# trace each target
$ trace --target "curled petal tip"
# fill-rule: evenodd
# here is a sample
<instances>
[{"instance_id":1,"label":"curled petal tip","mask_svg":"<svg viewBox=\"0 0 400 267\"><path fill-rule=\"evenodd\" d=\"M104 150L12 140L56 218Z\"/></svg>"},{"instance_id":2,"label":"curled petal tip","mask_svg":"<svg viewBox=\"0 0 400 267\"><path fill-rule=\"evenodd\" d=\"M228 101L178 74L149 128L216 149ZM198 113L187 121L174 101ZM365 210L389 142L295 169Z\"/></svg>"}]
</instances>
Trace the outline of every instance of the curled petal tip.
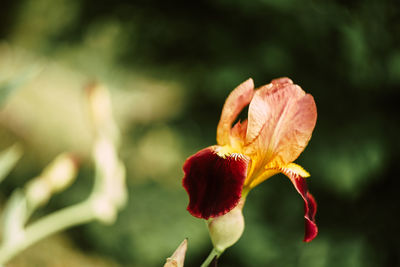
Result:
<instances>
[{"instance_id":1,"label":"curled petal tip","mask_svg":"<svg viewBox=\"0 0 400 267\"><path fill-rule=\"evenodd\" d=\"M242 83L249 87L255 88L254 87L254 81L251 77L249 78L244 82Z\"/></svg>"},{"instance_id":2,"label":"curled petal tip","mask_svg":"<svg viewBox=\"0 0 400 267\"><path fill-rule=\"evenodd\" d=\"M309 242L311 241L317 236L318 232L318 228L315 222L315 218L317 207L316 201L315 200L313 196L308 192L306 197L308 201L305 204L305 209L306 213L304 217L305 217L305 233L304 242Z\"/></svg>"},{"instance_id":3,"label":"curled petal tip","mask_svg":"<svg viewBox=\"0 0 400 267\"><path fill-rule=\"evenodd\" d=\"M315 222L312 221L306 218L305 221L305 231L304 242L309 242L311 241L317 236L318 232L318 228Z\"/></svg>"}]
</instances>

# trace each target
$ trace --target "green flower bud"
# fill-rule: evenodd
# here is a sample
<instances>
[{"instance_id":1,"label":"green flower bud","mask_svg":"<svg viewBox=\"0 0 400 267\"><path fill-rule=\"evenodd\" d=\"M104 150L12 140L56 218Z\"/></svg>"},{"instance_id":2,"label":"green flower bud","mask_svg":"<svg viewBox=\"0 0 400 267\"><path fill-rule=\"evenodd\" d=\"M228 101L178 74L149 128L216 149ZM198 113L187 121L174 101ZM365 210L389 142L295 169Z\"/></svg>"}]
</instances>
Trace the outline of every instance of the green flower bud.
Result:
<instances>
[{"instance_id":1,"label":"green flower bud","mask_svg":"<svg viewBox=\"0 0 400 267\"><path fill-rule=\"evenodd\" d=\"M244 200L241 200L239 204L233 209L229 212L224 215L211 219L207 222L210 236L214 247L217 252L221 253L227 248L231 246L237 242L241 236L244 230L245 225L243 216L242 211L244 203Z\"/></svg>"}]
</instances>

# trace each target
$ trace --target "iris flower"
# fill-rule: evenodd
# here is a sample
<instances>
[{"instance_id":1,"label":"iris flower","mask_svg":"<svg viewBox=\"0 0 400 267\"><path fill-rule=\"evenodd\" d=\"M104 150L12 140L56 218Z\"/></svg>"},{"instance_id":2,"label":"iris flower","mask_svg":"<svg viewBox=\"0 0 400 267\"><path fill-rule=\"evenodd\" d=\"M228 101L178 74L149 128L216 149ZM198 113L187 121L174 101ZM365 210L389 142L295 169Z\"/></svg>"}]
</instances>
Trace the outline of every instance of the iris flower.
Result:
<instances>
[{"instance_id":1,"label":"iris flower","mask_svg":"<svg viewBox=\"0 0 400 267\"><path fill-rule=\"evenodd\" d=\"M282 173L288 177L304 201L305 234L304 241L308 242L316 237L318 230L315 222L316 202L308 190L305 178L311 175L300 166L293 163L305 148L311 137L316 122L317 114L316 107L313 97L305 92L288 78L280 78L255 90L253 80L249 79L238 86L227 98L223 108L217 131L217 144L203 149L188 158L183 167L184 172L183 185L189 196L188 210L193 216L204 219L216 218L227 213L243 202L250 190L275 174ZM239 121L232 127L237 117L248 104L248 118L242 122Z\"/></svg>"}]
</instances>

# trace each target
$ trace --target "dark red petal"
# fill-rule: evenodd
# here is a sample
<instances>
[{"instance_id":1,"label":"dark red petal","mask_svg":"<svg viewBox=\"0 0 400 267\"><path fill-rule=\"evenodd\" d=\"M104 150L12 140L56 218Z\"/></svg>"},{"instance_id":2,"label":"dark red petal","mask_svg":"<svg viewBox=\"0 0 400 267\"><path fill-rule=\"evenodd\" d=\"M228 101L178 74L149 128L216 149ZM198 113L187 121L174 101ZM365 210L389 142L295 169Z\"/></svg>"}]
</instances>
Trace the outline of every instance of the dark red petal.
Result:
<instances>
[{"instance_id":1,"label":"dark red petal","mask_svg":"<svg viewBox=\"0 0 400 267\"><path fill-rule=\"evenodd\" d=\"M317 236L318 232L318 228L315 221L315 216L317 208L316 202L313 196L308 192L307 185L305 179L300 176L296 174L291 173L288 177L289 177L296 189L304 200L304 207L305 213L304 217L305 219L305 233L304 242L309 242L313 240Z\"/></svg>"},{"instance_id":2,"label":"dark red petal","mask_svg":"<svg viewBox=\"0 0 400 267\"><path fill-rule=\"evenodd\" d=\"M241 197L243 183L246 177L248 161L245 156L238 154L234 154L226 155L224 159L218 155L215 150L218 147L208 147L198 152L187 159L183 167L185 175L183 179L183 185L189 196L189 200L188 211L195 217L206 219L218 216L225 214L234 208L238 203Z\"/></svg>"}]
</instances>

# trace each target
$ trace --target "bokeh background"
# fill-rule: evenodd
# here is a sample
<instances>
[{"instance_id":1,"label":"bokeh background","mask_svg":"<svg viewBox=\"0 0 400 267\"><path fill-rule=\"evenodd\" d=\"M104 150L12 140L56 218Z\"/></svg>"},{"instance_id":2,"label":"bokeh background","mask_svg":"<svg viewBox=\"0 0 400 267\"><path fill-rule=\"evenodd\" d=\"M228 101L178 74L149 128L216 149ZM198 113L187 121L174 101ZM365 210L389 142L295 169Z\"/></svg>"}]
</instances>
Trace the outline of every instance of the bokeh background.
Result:
<instances>
[{"instance_id":1,"label":"bokeh background","mask_svg":"<svg viewBox=\"0 0 400 267\"><path fill-rule=\"evenodd\" d=\"M310 171L309 188L318 201L317 220L320 234L309 244L303 243L303 202L289 181L281 175L273 177L251 192L245 207L246 229L240 241L222 255L219 266L309 266L400 266L399 136L400 60L400 3L395 0L344 1L294 0L214 1L96 0L2 0L0 11L0 81L3 85L17 82L17 86L2 104L0 114L0 148L5 148L17 141L24 146L24 156L0 188L2 206L12 191L39 173L54 156L65 151L73 151L83 159L78 179L67 191L54 197L38 216L80 201L88 195L93 181L93 167L90 161L92 139L85 102L84 88L89 82L96 81L108 87L111 93L115 116L123 136L120 154L128 168L129 202L114 225L108 226L96 222L75 228L42 241L19 255L8 266L160 266L186 236L190 239L185 266L199 266L212 248L204 222L189 215L186 209L188 198L181 184L182 172L181 167L186 157L215 142L216 127L225 98L235 86L251 76L258 87L277 77L288 76L314 96L318 110L318 121L310 143L297 162Z\"/></svg>"}]
</instances>

